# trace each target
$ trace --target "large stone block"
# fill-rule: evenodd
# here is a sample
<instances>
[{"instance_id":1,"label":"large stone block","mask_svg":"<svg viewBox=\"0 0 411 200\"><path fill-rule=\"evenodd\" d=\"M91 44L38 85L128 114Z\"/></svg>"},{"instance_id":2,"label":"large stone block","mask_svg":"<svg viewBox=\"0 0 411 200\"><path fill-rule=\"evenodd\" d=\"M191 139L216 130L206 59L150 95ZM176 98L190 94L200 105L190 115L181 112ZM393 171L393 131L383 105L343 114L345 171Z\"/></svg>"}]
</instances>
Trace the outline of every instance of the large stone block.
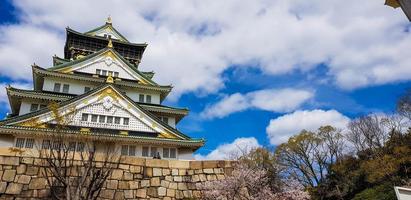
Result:
<instances>
[{"instance_id":1,"label":"large stone block","mask_svg":"<svg viewBox=\"0 0 411 200\"><path fill-rule=\"evenodd\" d=\"M167 189L164 187L159 187L158 190L158 195L161 196L166 196Z\"/></svg>"},{"instance_id":2,"label":"large stone block","mask_svg":"<svg viewBox=\"0 0 411 200\"><path fill-rule=\"evenodd\" d=\"M15 194L13 195L19 194L21 193L23 186L23 184L14 183L10 183L7 187L6 192L4 193L9 194Z\"/></svg>"},{"instance_id":3,"label":"large stone block","mask_svg":"<svg viewBox=\"0 0 411 200\"><path fill-rule=\"evenodd\" d=\"M16 174L16 170L5 170L3 173L2 179L3 181L12 182L14 181Z\"/></svg>"},{"instance_id":4,"label":"large stone block","mask_svg":"<svg viewBox=\"0 0 411 200\"><path fill-rule=\"evenodd\" d=\"M33 175L37 175L39 171L39 168L35 166L28 166L26 170L26 175L32 176Z\"/></svg>"},{"instance_id":5,"label":"large stone block","mask_svg":"<svg viewBox=\"0 0 411 200\"><path fill-rule=\"evenodd\" d=\"M44 189L46 187L47 181L45 178L32 178L29 184L29 189Z\"/></svg>"},{"instance_id":6,"label":"large stone block","mask_svg":"<svg viewBox=\"0 0 411 200\"><path fill-rule=\"evenodd\" d=\"M178 189L181 190L187 190L188 189L186 183L178 183Z\"/></svg>"},{"instance_id":7,"label":"large stone block","mask_svg":"<svg viewBox=\"0 0 411 200\"><path fill-rule=\"evenodd\" d=\"M5 165L19 165L19 157L14 157L4 156L0 156L0 164Z\"/></svg>"},{"instance_id":8,"label":"large stone block","mask_svg":"<svg viewBox=\"0 0 411 200\"><path fill-rule=\"evenodd\" d=\"M202 161L190 161L190 169L202 169Z\"/></svg>"},{"instance_id":9,"label":"large stone block","mask_svg":"<svg viewBox=\"0 0 411 200\"><path fill-rule=\"evenodd\" d=\"M150 181L148 180L141 180L140 183L141 187L149 187L150 185Z\"/></svg>"},{"instance_id":10,"label":"large stone block","mask_svg":"<svg viewBox=\"0 0 411 200\"><path fill-rule=\"evenodd\" d=\"M101 191L99 196L103 198L110 199L114 199L115 190L107 189Z\"/></svg>"},{"instance_id":11,"label":"large stone block","mask_svg":"<svg viewBox=\"0 0 411 200\"><path fill-rule=\"evenodd\" d=\"M166 196L171 197L175 197L175 190L173 189L167 189Z\"/></svg>"},{"instance_id":12,"label":"large stone block","mask_svg":"<svg viewBox=\"0 0 411 200\"><path fill-rule=\"evenodd\" d=\"M153 177L155 178L151 178L150 181L150 186L152 187L155 186L153 187L157 186L160 186L160 178L158 177Z\"/></svg>"},{"instance_id":13,"label":"large stone block","mask_svg":"<svg viewBox=\"0 0 411 200\"><path fill-rule=\"evenodd\" d=\"M173 176L177 176L179 174L179 170L177 169L172 169L171 173Z\"/></svg>"},{"instance_id":14,"label":"large stone block","mask_svg":"<svg viewBox=\"0 0 411 200\"><path fill-rule=\"evenodd\" d=\"M124 192L122 191L116 191L115 193L114 200L124 200L125 199L124 194Z\"/></svg>"},{"instance_id":15,"label":"large stone block","mask_svg":"<svg viewBox=\"0 0 411 200\"><path fill-rule=\"evenodd\" d=\"M124 174L123 179L126 180L133 180L133 174L129 172L124 172Z\"/></svg>"},{"instance_id":16,"label":"large stone block","mask_svg":"<svg viewBox=\"0 0 411 200\"><path fill-rule=\"evenodd\" d=\"M171 170L169 169L164 169L162 170L163 176L167 176L171 174Z\"/></svg>"},{"instance_id":17,"label":"large stone block","mask_svg":"<svg viewBox=\"0 0 411 200\"><path fill-rule=\"evenodd\" d=\"M34 158L27 157L23 157L22 159L21 157L21 163L26 164L33 164L34 160Z\"/></svg>"},{"instance_id":18,"label":"large stone block","mask_svg":"<svg viewBox=\"0 0 411 200\"><path fill-rule=\"evenodd\" d=\"M146 159L146 166L149 167L153 167L168 168L169 166L169 162L167 160L153 159Z\"/></svg>"},{"instance_id":19,"label":"large stone block","mask_svg":"<svg viewBox=\"0 0 411 200\"><path fill-rule=\"evenodd\" d=\"M162 169L160 168L155 168L151 169L153 170L153 176L162 176L163 174L162 173Z\"/></svg>"},{"instance_id":20,"label":"large stone block","mask_svg":"<svg viewBox=\"0 0 411 200\"><path fill-rule=\"evenodd\" d=\"M169 167L172 168L185 169L189 169L190 167L190 161L186 161L174 160L169 160Z\"/></svg>"},{"instance_id":21,"label":"large stone block","mask_svg":"<svg viewBox=\"0 0 411 200\"><path fill-rule=\"evenodd\" d=\"M106 188L109 189L117 189L118 187L118 180L107 180L106 183Z\"/></svg>"},{"instance_id":22,"label":"large stone block","mask_svg":"<svg viewBox=\"0 0 411 200\"><path fill-rule=\"evenodd\" d=\"M149 167L145 167L143 170L144 172L144 176L147 177L152 177L153 175L153 168Z\"/></svg>"},{"instance_id":23,"label":"large stone block","mask_svg":"<svg viewBox=\"0 0 411 200\"><path fill-rule=\"evenodd\" d=\"M218 165L219 161L202 161L203 167L204 168L214 168L218 167Z\"/></svg>"},{"instance_id":24,"label":"large stone block","mask_svg":"<svg viewBox=\"0 0 411 200\"><path fill-rule=\"evenodd\" d=\"M128 182L130 189L137 189L138 187L138 181L128 181Z\"/></svg>"},{"instance_id":25,"label":"large stone block","mask_svg":"<svg viewBox=\"0 0 411 200\"><path fill-rule=\"evenodd\" d=\"M120 180L122 180L123 174L123 170L118 169L114 169L112 172L111 177L111 179Z\"/></svg>"},{"instance_id":26,"label":"large stone block","mask_svg":"<svg viewBox=\"0 0 411 200\"><path fill-rule=\"evenodd\" d=\"M23 164L20 165L16 167L17 174L21 174L25 173L26 169L27 166Z\"/></svg>"},{"instance_id":27,"label":"large stone block","mask_svg":"<svg viewBox=\"0 0 411 200\"><path fill-rule=\"evenodd\" d=\"M124 197L127 199L133 199L134 197L134 190L124 190Z\"/></svg>"},{"instance_id":28,"label":"large stone block","mask_svg":"<svg viewBox=\"0 0 411 200\"><path fill-rule=\"evenodd\" d=\"M18 183L25 184L29 184L30 183L31 177L26 175L20 175L17 181Z\"/></svg>"},{"instance_id":29,"label":"large stone block","mask_svg":"<svg viewBox=\"0 0 411 200\"><path fill-rule=\"evenodd\" d=\"M207 169L203 169L203 172L207 174L213 174L214 172L214 170L210 168L205 168Z\"/></svg>"},{"instance_id":30,"label":"large stone block","mask_svg":"<svg viewBox=\"0 0 411 200\"><path fill-rule=\"evenodd\" d=\"M147 190L145 189L137 189L136 196L137 197L142 198L146 198L147 196Z\"/></svg>"},{"instance_id":31,"label":"large stone block","mask_svg":"<svg viewBox=\"0 0 411 200\"><path fill-rule=\"evenodd\" d=\"M172 181L169 185L169 188L172 189L177 189L178 185L177 183L173 182Z\"/></svg>"},{"instance_id":32,"label":"large stone block","mask_svg":"<svg viewBox=\"0 0 411 200\"><path fill-rule=\"evenodd\" d=\"M130 168L130 172L133 173L141 173L141 168L142 167L138 166L131 165Z\"/></svg>"},{"instance_id":33,"label":"large stone block","mask_svg":"<svg viewBox=\"0 0 411 200\"><path fill-rule=\"evenodd\" d=\"M119 189L130 189L129 182L127 181L119 181L118 188Z\"/></svg>"},{"instance_id":34,"label":"large stone block","mask_svg":"<svg viewBox=\"0 0 411 200\"><path fill-rule=\"evenodd\" d=\"M158 197L158 193L157 188L151 187L147 189L147 195L151 197Z\"/></svg>"},{"instance_id":35,"label":"large stone block","mask_svg":"<svg viewBox=\"0 0 411 200\"><path fill-rule=\"evenodd\" d=\"M6 190L7 186L7 182L0 182L0 193L4 193Z\"/></svg>"},{"instance_id":36,"label":"large stone block","mask_svg":"<svg viewBox=\"0 0 411 200\"><path fill-rule=\"evenodd\" d=\"M182 182L183 178L182 180L182 176L174 176L174 181L177 182Z\"/></svg>"}]
</instances>

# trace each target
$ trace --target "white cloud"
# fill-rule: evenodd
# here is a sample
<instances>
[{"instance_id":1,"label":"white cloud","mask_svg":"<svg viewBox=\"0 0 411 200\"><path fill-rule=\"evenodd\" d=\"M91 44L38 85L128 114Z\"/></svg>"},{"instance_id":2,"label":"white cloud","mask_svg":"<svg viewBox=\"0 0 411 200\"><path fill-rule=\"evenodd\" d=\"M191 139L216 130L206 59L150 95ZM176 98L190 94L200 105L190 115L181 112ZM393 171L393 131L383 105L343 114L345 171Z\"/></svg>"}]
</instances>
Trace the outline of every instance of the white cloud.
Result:
<instances>
[{"instance_id":1,"label":"white cloud","mask_svg":"<svg viewBox=\"0 0 411 200\"><path fill-rule=\"evenodd\" d=\"M237 158L242 155L247 153L256 148L261 147L256 138L252 137L247 137L249 138L239 138L235 139L232 143L223 144L219 146L208 154L206 155L196 154L194 155L196 160L220 160L233 159Z\"/></svg>"},{"instance_id":2,"label":"white cloud","mask_svg":"<svg viewBox=\"0 0 411 200\"><path fill-rule=\"evenodd\" d=\"M21 24L0 27L0 59L0 74L15 78L30 79L30 63L37 62L44 64L54 52L61 55L64 27L70 26L80 31L86 31L102 24L105 17L111 14L115 26L133 42L148 42L149 44L140 69L157 71L156 78L160 83L174 85L175 97L186 92L200 92L205 93L216 92L225 85L220 74L230 66L243 67L250 63L258 63L263 72L269 74L283 74L299 70L303 71L315 68L320 63L328 64L328 76L340 87L350 89L411 79L411 58L408 54L411 43L411 34L405 30L409 23L401 11L384 6L382 1L364 0L359 6L357 0L330 0L326 3L322 0L263 0L238 2L233 0L211 2L207 1L130 1L119 3L113 0L80 0L64 1L42 0L17 0L13 2L20 12Z\"/></svg>"},{"instance_id":3,"label":"white cloud","mask_svg":"<svg viewBox=\"0 0 411 200\"><path fill-rule=\"evenodd\" d=\"M327 125L331 125L338 128L345 128L350 119L342 114L335 110L312 110L310 111L296 111L292 113L281 116L277 118L271 120L266 130L269 139L271 144L276 145L280 144L287 141L289 137L299 133L302 129L313 131L317 129L321 126Z\"/></svg>"},{"instance_id":4,"label":"white cloud","mask_svg":"<svg viewBox=\"0 0 411 200\"><path fill-rule=\"evenodd\" d=\"M206 107L206 109L202 112L200 116L207 119L215 118L216 117L221 118L233 113L242 111L248 109L253 108L270 111L277 112L288 112L296 109L305 102L313 97L314 94L311 91L298 89L287 88L283 89L274 89L260 90L244 94L237 93L227 96L223 98L218 102L212 105Z\"/></svg>"}]
</instances>

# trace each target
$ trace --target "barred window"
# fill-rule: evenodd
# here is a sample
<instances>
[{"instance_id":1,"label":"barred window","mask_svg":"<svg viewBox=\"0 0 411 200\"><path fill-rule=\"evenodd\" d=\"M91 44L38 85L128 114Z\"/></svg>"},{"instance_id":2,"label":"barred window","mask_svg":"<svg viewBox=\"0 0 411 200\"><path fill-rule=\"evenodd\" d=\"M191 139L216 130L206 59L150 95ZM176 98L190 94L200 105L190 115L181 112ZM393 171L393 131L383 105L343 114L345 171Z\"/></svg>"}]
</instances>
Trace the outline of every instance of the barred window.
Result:
<instances>
[{"instance_id":1,"label":"barred window","mask_svg":"<svg viewBox=\"0 0 411 200\"><path fill-rule=\"evenodd\" d=\"M114 120L115 125L116 124L120 124L120 119L122 118L118 117L115 117Z\"/></svg>"},{"instance_id":2,"label":"barred window","mask_svg":"<svg viewBox=\"0 0 411 200\"><path fill-rule=\"evenodd\" d=\"M101 123L105 123L106 116L102 115L100 115L99 118L99 122Z\"/></svg>"},{"instance_id":3,"label":"barred window","mask_svg":"<svg viewBox=\"0 0 411 200\"><path fill-rule=\"evenodd\" d=\"M146 103L151 103L151 95L146 95Z\"/></svg>"},{"instance_id":4,"label":"barred window","mask_svg":"<svg viewBox=\"0 0 411 200\"><path fill-rule=\"evenodd\" d=\"M136 146L129 146L129 156L135 156L136 154Z\"/></svg>"},{"instance_id":5,"label":"barred window","mask_svg":"<svg viewBox=\"0 0 411 200\"><path fill-rule=\"evenodd\" d=\"M63 87L63 93L69 93L69 85L68 84L64 84Z\"/></svg>"},{"instance_id":6,"label":"barred window","mask_svg":"<svg viewBox=\"0 0 411 200\"><path fill-rule=\"evenodd\" d=\"M30 108L30 112L37 111L38 110L38 106L40 105L36 104L31 104Z\"/></svg>"},{"instance_id":7,"label":"barred window","mask_svg":"<svg viewBox=\"0 0 411 200\"><path fill-rule=\"evenodd\" d=\"M15 147L22 148L24 148L25 138L17 138L16 141Z\"/></svg>"},{"instance_id":8,"label":"barred window","mask_svg":"<svg viewBox=\"0 0 411 200\"><path fill-rule=\"evenodd\" d=\"M129 118L123 118L123 125L129 125Z\"/></svg>"},{"instance_id":9,"label":"barred window","mask_svg":"<svg viewBox=\"0 0 411 200\"><path fill-rule=\"evenodd\" d=\"M33 148L34 144L34 139L32 138L28 138L26 139L25 148Z\"/></svg>"},{"instance_id":10,"label":"barred window","mask_svg":"<svg viewBox=\"0 0 411 200\"><path fill-rule=\"evenodd\" d=\"M54 86L54 90L52 91L56 92L60 92L60 90L61 84L59 83L55 83Z\"/></svg>"},{"instance_id":11,"label":"barred window","mask_svg":"<svg viewBox=\"0 0 411 200\"><path fill-rule=\"evenodd\" d=\"M91 122L97 122L98 115L94 115L94 113L91 118Z\"/></svg>"},{"instance_id":12,"label":"barred window","mask_svg":"<svg viewBox=\"0 0 411 200\"><path fill-rule=\"evenodd\" d=\"M176 158L176 149L175 148L171 148L170 151L170 158Z\"/></svg>"},{"instance_id":13,"label":"barred window","mask_svg":"<svg viewBox=\"0 0 411 200\"><path fill-rule=\"evenodd\" d=\"M144 157L148 157L149 155L149 147L143 147L142 150L142 156Z\"/></svg>"},{"instance_id":14,"label":"barred window","mask_svg":"<svg viewBox=\"0 0 411 200\"><path fill-rule=\"evenodd\" d=\"M145 95L141 94L139 96L139 102L143 103L144 101L144 96Z\"/></svg>"},{"instance_id":15,"label":"barred window","mask_svg":"<svg viewBox=\"0 0 411 200\"><path fill-rule=\"evenodd\" d=\"M169 151L170 153L169 149L170 148L163 148L163 158L169 158Z\"/></svg>"},{"instance_id":16,"label":"barred window","mask_svg":"<svg viewBox=\"0 0 411 200\"><path fill-rule=\"evenodd\" d=\"M107 116L107 123L108 123L112 124L113 122L113 117L111 116Z\"/></svg>"},{"instance_id":17,"label":"barred window","mask_svg":"<svg viewBox=\"0 0 411 200\"><path fill-rule=\"evenodd\" d=\"M121 155L128 155L128 145L122 145L121 151Z\"/></svg>"},{"instance_id":18,"label":"barred window","mask_svg":"<svg viewBox=\"0 0 411 200\"><path fill-rule=\"evenodd\" d=\"M43 140L42 145L42 149L49 149L51 144L51 141L49 140Z\"/></svg>"},{"instance_id":19,"label":"barred window","mask_svg":"<svg viewBox=\"0 0 411 200\"><path fill-rule=\"evenodd\" d=\"M157 153L157 148L155 147L151 147L150 157L156 157Z\"/></svg>"},{"instance_id":20,"label":"barred window","mask_svg":"<svg viewBox=\"0 0 411 200\"><path fill-rule=\"evenodd\" d=\"M80 120L84 121L88 121L88 114L84 113L82 113L82 119Z\"/></svg>"}]
</instances>

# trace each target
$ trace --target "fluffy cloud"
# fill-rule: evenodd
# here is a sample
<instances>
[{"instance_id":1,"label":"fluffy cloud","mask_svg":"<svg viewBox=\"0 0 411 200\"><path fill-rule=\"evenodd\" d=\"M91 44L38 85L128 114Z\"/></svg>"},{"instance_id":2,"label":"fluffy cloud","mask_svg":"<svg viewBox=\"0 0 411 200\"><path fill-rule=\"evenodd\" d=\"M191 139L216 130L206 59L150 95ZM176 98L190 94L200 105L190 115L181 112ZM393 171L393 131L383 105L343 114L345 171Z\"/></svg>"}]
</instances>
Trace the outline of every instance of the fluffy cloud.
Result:
<instances>
[{"instance_id":1,"label":"fluffy cloud","mask_svg":"<svg viewBox=\"0 0 411 200\"><path fill-rule=\"evenodd\" d=\"M260 147L262 147L254 137L250 137L248 138L239 138L235 139L232 143L224 144L219 146L214 150L208 154L206 155L196 154L195 157L196 160L218 160L233 159L237 158L237 157L247 153L251 150Z\"/></svg>"},{"instance_id":2,"label":"fluffy cloud","mask_svg":"<svg viewBox=\"0 0 411 200\"><path fill-rule=\"evenodd\" d=\"M200 116L207 119L214 118L216 117L221 118L226 116L232 113L239 112L250 108L254 108L264 110L278 112L288 112L297 109L301 105L308 100L313 97L313 93L311 91L298 89L287 88L285 89L275 89L261 90L252 92L245 94L236 93L223 98L218 102L214 104L209 106L202 112Z\"/></svg>"},{"instance_id":3,"label":"fluffy cloud","mask_svg":"<svg viewBox=\"0 0 411 200\"><path fill-rule=\"evenodd\" d=\"M411 41L411 34L407 30L408 23L406 18L400 10L394 10L383 5L383 0L363 0L359 6L357 0L330 0L326 3L322 0L282 0L233 1L161 1L156 0L144 1L130 1L119 3L113 0L80 0L64 1L42 0L17 0L13 2L18 9L20 24L0 27L0 59L0 74L14 78L31 79L28 65L35 61L44 64L54 52L61 55L64 27L70 26L79 31L86 31L103 23L104 18L111 14L115 26L133 42L148 42L149 46L142 63L141 69L157 71L156 79L161 83L175 85L175 96L188 92L208 93L217 91L225 85L221 75L229 66L244 67L251 63L258 66L264 73L276 75L288 73L298 70L303 72L314 68L319 64L325 63L328 67L327 76L340 87L349 89L406 80L410 80L411 57L407 54Z\"/></svg>"},{"instance_id":4,"label":"fluffy cloud","mask_svg":"<svg viewBox=\"0 0 411 200\"><path fill-rule=\"evenodd\" d=\"M280 144L287 141L289 137L298 133L303 129L312 131L317 129L321 126L327 125L331 125L338 128L345 128L350 119L342 114L335 110L327 110L329 111L321 110L312 110L310 111L296 111L292 113L281 116L277 118L271 120L266 130L269 139L271 144L276 145Z\"/></svg>"}]
</instances>

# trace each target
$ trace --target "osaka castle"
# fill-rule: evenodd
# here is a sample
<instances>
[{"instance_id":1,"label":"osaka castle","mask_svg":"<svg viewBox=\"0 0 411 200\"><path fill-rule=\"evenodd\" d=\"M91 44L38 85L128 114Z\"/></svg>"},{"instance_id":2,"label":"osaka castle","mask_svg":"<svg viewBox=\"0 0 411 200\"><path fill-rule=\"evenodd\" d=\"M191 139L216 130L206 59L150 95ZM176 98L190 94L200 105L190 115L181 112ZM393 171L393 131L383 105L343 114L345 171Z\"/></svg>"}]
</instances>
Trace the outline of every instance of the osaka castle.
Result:
<instances>
[{"instance_id":1,"label":"osaka castle","mask_svg":"<svg viewBox=\"0 0 411 200\"><path fill-rule=\"evenodd\" d=\"M172 85L159 85L153 80L154 72L140 71L139 66L147 43L131 43L113 27L110 17L104 25L83 33L66 27L66 40L64 50L64 58L52 56L53 65L48 67L32 65L33 86L32 90L16 88L10 86L6 88L11 110L5 119L0 122L0 146L31 149L39 147L45 149L53 145L53 134L64 134L64 141L71 146L73 151L84 151L84 138L115 144L119 154L130 156L167 159L193 159L193 152L204 145L204 140L191 138L178 130L176 126L190 111L185 108L178 108L162 105L162 103L172 89ZM66 123L64 129L57 129L56 113L50 105L56 105L60 117L70 118Z\"/></svg>"}]
</instances>

